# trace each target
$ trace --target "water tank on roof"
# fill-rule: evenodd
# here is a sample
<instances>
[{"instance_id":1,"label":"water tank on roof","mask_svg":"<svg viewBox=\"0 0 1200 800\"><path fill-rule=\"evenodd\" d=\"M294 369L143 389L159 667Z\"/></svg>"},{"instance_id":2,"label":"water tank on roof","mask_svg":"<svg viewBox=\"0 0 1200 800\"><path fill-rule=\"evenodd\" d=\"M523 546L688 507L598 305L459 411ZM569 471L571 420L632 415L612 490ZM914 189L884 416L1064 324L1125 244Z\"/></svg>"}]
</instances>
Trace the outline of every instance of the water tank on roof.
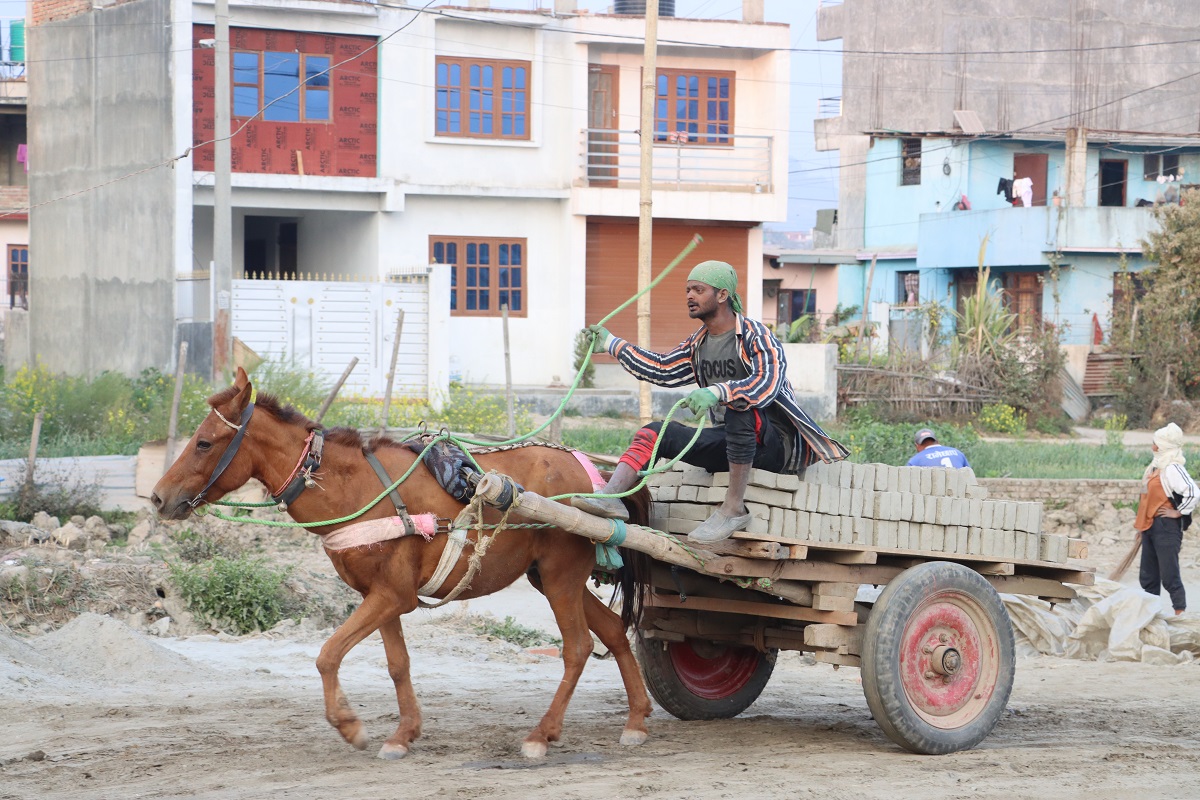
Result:
<instances>
[{"instance_id":1,"label":"water tank on roof","mask_svg":"<svg viewBox=\"0 0 1200 800\"><path fill-rule=\"evenodd\" d=\"M618 14L637 15L644 15L646 10L646 0L614 0L614 13ZM675 16L675 0L658 0L660 16L669 17Z\"/></svg>"},{"instance_id":2,"label":"water tank on roof","mask_svg":"<svg viewBox=\"0 0 1200 800\"><path fill-rule=\"evenodd\" d=\"M17 19L10 22L10 61L24 63L26 46L25 39L25 20L21 19Z\"/></svg>"}]
</instances>

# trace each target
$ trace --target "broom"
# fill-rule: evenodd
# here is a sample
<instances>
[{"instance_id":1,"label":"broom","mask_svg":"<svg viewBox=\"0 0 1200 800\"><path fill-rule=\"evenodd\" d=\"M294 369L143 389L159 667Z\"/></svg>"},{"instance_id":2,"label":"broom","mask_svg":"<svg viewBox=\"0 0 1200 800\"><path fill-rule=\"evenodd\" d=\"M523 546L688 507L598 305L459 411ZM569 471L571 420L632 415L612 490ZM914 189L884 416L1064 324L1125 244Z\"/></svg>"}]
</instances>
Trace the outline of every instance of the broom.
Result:
<instances>
[{"instance_id":1,"label":"broom","mask_svg":"<svg viewBox=\"0 0 1200 800\"><path fill-rule=\"evenodd\" d=\"M1141 532L1137 532L1133 544L1128 552L1109 575L1109 580L1116 581L1120 581L1122 577L1131 565L1138 554L1142 545L1142 537Z\"/></svg>"}]
</instances>

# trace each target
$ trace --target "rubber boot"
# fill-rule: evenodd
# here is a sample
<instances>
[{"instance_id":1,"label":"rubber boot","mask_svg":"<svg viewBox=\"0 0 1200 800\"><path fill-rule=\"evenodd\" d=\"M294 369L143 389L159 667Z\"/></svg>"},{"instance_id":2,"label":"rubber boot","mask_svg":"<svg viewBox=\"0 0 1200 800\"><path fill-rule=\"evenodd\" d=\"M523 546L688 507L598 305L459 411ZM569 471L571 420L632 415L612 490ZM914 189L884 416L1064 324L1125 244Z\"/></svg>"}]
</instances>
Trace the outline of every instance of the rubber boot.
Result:
<instances>
[{"instance_id":1,"label":"rubber boot","mask_svg":"<svg viewBox=\"0 0 1200 800\"><path fill-rule=\"evenodd\" d=\"M625 504L618 498L584 497L573 497L570 502L574 507L601 518L628 520L629 514ZM615 494L623 492L632 487L637 481L637 471L622 461L617 466L609 480L599 493L606 494Z\"/></svg>"}]
</instances>

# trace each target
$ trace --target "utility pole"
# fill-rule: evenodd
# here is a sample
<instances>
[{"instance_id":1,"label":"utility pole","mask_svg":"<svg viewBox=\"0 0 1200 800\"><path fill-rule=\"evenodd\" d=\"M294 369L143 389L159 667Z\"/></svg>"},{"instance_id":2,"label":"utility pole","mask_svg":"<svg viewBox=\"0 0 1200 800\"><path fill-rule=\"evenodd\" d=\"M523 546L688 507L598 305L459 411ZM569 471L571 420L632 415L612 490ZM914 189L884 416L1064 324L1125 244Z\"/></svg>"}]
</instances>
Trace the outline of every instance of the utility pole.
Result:
<instances>
[{"instance_id":1,"label":"utility pole","mask_svg":"<svg viewBox=\"0 0 1200 800\"><path fill-rule=\"evenodd\" d=\"M640 182L638 256L638 291L644 290L651 282L652 262L652 191L656 77L657 28L659 13L659 0L648 0L646 6L640 125ZM650 292L640 295L637 305L637 334L639 347L649 348L651 343ZM643 425L652 419L651 385L643 380L639 385L639 415Z\"/></svg>"},{"instance_id":2,"label":"utility pole","mask_svg":"<svg viewBox=\"0 0 1200 800\"><path fill-rule=\"evenodd\" d=\"M231 90L228 0L215 0L215 39L214 194L213 256L210 277L212 292L212 366L214 383L223 382L228 376L232 359L231 311L232 297L231 151Z\"/></svg>"}]
</instances>

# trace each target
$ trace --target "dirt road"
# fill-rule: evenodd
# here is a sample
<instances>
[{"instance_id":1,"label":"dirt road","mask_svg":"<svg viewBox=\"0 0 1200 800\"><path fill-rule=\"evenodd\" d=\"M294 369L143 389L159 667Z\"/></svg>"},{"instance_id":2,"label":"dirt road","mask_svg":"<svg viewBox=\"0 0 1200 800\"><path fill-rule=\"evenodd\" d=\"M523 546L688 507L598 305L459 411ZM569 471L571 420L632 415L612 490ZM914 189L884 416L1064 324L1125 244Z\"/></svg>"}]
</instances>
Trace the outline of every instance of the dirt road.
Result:
<instances>
[{"instance_id":1,"label":"dirt road","mask_svg":"<svg viewBox=\"0 0 1200 800\"><path fill-rule=\"evenodd\" d=\"M343 671L344 688L372 737L366 752L350 749L324 721L314 660L323 635L298 629L289 637L152 639L107 618L87 614L55 633L29 641L0 632L0 798L470 798L922 798L936 797L1055 798L1195 798L1200 765L1200 692L1194 663L1175 667L1069 661L1043 657L1020 660L1010 707L991 737L976 750L942 757L913 757L889 743L869 716L855 669L834 670L785 653L766 692L742 718L687 724L656 710L647 744L631 750L617 744L623 723L623 693L612 661L591 661L568 714L564 743L541 762L526 762L519 755L519 742L544 710L560 676L560 661L473 634L460 614L412 619L405 627L414 656L414 677L424 712L424 734L403 762L381 762L374 753L396 724L396 706L377 636L353 651Z\"/></svg>"}]
</instances>

